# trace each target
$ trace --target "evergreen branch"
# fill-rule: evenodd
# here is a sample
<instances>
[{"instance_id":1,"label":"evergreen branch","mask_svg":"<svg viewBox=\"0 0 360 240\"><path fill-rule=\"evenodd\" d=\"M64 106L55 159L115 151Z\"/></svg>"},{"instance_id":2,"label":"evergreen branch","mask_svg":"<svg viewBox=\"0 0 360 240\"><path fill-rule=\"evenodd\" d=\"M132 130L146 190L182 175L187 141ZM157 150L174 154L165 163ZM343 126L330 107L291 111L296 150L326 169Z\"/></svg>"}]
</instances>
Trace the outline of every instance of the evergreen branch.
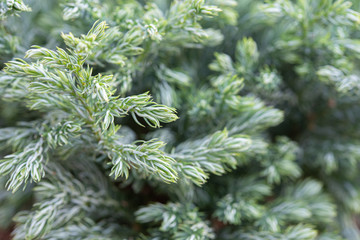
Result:
<instances>
[{"instance_id":1,"label":"evergreen branch","mask_svg":"<svg viewBox=\"0 0 360 240\"><path fill-rule=\"evenodd\" d=\"M115 179L123 175L127 178L129 174L129 169L132 167L136 168L140 168L147 173L153 174L159 177L164 181L168 183L176 181L177 177L177 173L174 169L172 165L174 163L174 159L170 157L165 155L159 148L163 147L165 144L160 141L151 140L146 142L144 141L137 141L141 145L128 144L120 146L115 146L113 147L109 157L113 160L112 161L113 166L110 175L114 175Z\"/></svg>"},{"instance_id":2,"label":"evergreen branch","mask_svg":"<svg viewBox=\"0 0 360 240\"><path fill-rule=\"evenodd\" d=\"M41 201L36 204L31 211L27 211L21 212L15 217L18 227L15 233L14 239L36 239L40 238L51 239L51 235L59 236L57 229L61 229L68 225L69 227L73 226L78 231L78 221L88 215L99 207L107 207L118 208L118 204L106 194L109 192L104 190L109 190L102 176L94 166L90 164L82 162L78 162L76 167L79 170L84 171L82 175L75 177L69 172L67 172L61 165L49 164L47 167L47 179L39 184L34 190ZM85 189L85 183L90 184L92 189ZM95 179L90 178L95 176L99 177ZM91 224L91 218L87 221ZM92 232L82 234L92 234ZM86 220L82 223L87 223Z\"/></svg>"},{"instance_id":3,"label":"evergreen branch","mask_svg":"<svg viewBox=\"0 0 360 240\"><path fill-rule=\"evenodd\" d=\"M136 213L137 221L144 223L151 222L161 222L160 231L165 233L168 232L170 233L170 237L176 239L197 239L201 240L210 239L214 239L214 234L211 229L208 225L208 223L202 220L201 214L199 214L196 208L187 205L183 205L171 203L165 204L153 204L146 207L139 209Z\"/></svg>"},{"instance_id":4,"label":"evergreen branch","mask_svg":"<svg viewBox=\"0 0 360 240\"><path fill-rule=\"evenodd\" d=\"M267 154L267 158L261 155L257 156L264 170L261 171L260 175L266 177L268 182L271 184L277 183L276 184L280 183L283 179L288 178L296 179L301 176L301 170L296 163L296 156L299 151L298 147L295 143L288 140L288 139L284 137L277 139L277 143L269 148Z\"/></svg>"},{"instance_id":5,"label":"evergreen branch","mask_svg":"<svg viewBox=\"0 0 360 240\"><path fill-rule=\"evenodd\" d=\"M44 165L47 161L46 148L44 150L44 141L41 137L39 140L33 142L28 145L21 151L16 152L10 155L5 156L5 158L0 161L0 175L4 176L10 174L10 178L7 183L7 188L12 190L14 192L24 183L26 184L30 179L35 182L39 182L44 175Z\"/></svg>"},{"instance_id":6,"label":"evergreen branch","mask_svg":"<svg viewBox=\"0 0 360 240\"><path fill-rule=\"evenodd\" d=\"M322 185L314 180L309 180L309 179L298 183L298 184L293 187L288 187L286 197L282 199L280 198L271 205L268 210L256 223L261 229L274 232L279 232L281 226L284 226L287 222L304 221L317 223L319 224L318 220L326 222L331 222L335 216L335 207L327 196L321 193Z\"/></svg>"},{"instance_id":7,"label":"evergreen branch","mask_svg":"<svg viewBox=\"0 0 360 240\"><path fill-rule=\"evenodd\" d=\"M229 186L228 193L217 202L217 207L214 216L215 216L225 223L237 224L238 225L245 221L251 221L259 219L262 215L265 209L260 203L266 197L271 195L271 188L262 180L255 179L251 177L246 178L242 178L238 181L231 179L233 183Z\"/></svg>"},{"instance_id":8,"label":"evergreen branch","mask_svg":"<svg viewBox=\"0 0 360 240\"><path fill-rule=\"evenodd\" d=\"M31 8L26 5L22 0L2 0L0 3L0 20L2 20L6 18L7 16L16 15L21 12L27 12L31 11Z\"/></svg>"},{"instance_id":9,"label":"evergreen branch","mask_svg":"<svg viewBox=\"0 0 360 240\"><path fill-rule=\"evenodd\" d=\"M139 146L133 145L113 146L113 136L119 128L114 125L114 117L121 117L130 112L135 121L141 125L136 116L142 117L151 127L160 127L160 122L168 123L176 120L175 109L164 106L151 101L151 97L146 93L141 95L119 98L114 95L113 76L92 75L92 69L83 67L85 59L84 50L73 46L74 42L81 41L72 38L70 34L62 36L73 40L66 39L66 43L75 50L68 53L60 48L55 51L39 48L28 51L26 57L38 59L38 62L29 64L22 60L13 61L7 64L6 72L11 75L22 77L29 82L29 97L32 102L31 108L36 109L49 110L54 107L67 113L74 117L78 117L90 127L98 142L104 144L115 165L112 172L116 178L123 174L128 177L128 170L129 166L144 168L148 172L155 171L165 182L174 182L176 178L176 172L169 166L173 159L167 156L158 149L164 144L156 141L145 142ZM103 22L94 26L87 35L81 38L85 41L99 41L105 37L106 24ZM47 139L50 145L57 143L61 145L67 142L66 138L54 136ZM78 131L84 126L81 124L74 128L70 128L69 131ZM64 122L62 129L68 128ZM114 157L114 148L116 152Z\"/></svg>"},{"instance_id":10,"label":"evergreen branch","mask_svg":"<svg viewBox=\"0 0 360 240\"><path fill-rule=\"evenodd\" d=\"M314 230L312 226L300 224L299 225L288 227L284 233L282 234L278 233L274 233L263 231L263 232L241 233L233 234L232 237L240 238L246 240L286 240L312 240L316 238L318 234L316 230Z\"/></svg>"},{"instance_id":11,"label":"evergreen branch","mask_svg":"<svg viewBox=\"0 0 360 240\"><path fill-rule=\"evenodd\" d=\"M157 104L151 101L151 97L148 93L144 93L144 94L127 97L118 99L116 103L119 107L121 109L126 113L130 113L137 124L144 127L145 126L138 121L136 116L142 117L148 125L155 128L160 126L160 122L166 123L173 122L179 118L174 114L176 111L175 109L162 105Z\"/></svg>"},{"instance_id":12,"label":"evergreen branch","mask_svg":"<svg viewBox=\"0 0 360 240\"><path fill-rule=\"evenodd\" d=\"M210 136L194 141L188 141L181 144L176 148L174 153L170 155L178 161L174 165L178 171L182 173L185 177L190 179L197 184L202 184L208 176L207 172L219 175L224 174L226 170L234 169L237 165L236 156L239 156L243 152L249 149L252 141L247 136L241 135L236 135L229 137L226 128L222 131L219 131Z\"/></svg>"},{"instance_id":13,"label":"evergreen branch","mask_svg":"<svg viewBox=\"0 0 360 240\"><path fill-rule=\"evenodd\" d=\"M335 85L335 88L340 92L345 93L352 92L356 95L360 88L360 77L354 74L348 75L335 67L331 66L324 66L317 71L317 73L321 80L328 82Z\"/></svg>"}]
</instances>

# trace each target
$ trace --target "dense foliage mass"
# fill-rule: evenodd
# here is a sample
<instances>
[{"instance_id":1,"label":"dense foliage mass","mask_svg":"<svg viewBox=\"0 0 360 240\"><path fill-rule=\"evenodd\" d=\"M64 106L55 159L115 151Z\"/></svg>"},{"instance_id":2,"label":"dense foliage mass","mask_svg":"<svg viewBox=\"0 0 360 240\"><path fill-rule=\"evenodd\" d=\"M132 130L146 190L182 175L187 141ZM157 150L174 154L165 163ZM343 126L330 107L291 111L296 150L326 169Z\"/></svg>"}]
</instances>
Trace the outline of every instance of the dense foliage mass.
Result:
<instances>
[{"instance_id":1,"label":"dense foliage mass","mask_svg":"<svg viewBox=\"0 0 360 240\"><path fill-rule=\"evenodd\" d=\"M177 239L198 240L213 239L276 240L321 240L360 239L359 223L360 203L359 167L360 155L360 75L358 71L360 54L360 2L339 0L196 0L30 0L0 0L0 124L0 228L13 230L14 240L113 239Z\"/></svg>"}]
</instances>

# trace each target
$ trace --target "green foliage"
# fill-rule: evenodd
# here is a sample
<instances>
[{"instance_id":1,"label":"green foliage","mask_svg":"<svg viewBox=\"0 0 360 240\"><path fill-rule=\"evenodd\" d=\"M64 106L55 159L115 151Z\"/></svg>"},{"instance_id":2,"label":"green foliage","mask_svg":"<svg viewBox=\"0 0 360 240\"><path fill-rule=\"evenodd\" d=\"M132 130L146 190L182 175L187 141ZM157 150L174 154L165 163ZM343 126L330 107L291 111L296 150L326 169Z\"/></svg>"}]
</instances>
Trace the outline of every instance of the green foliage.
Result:
<instances>
[{"instance_id":1,"label":"green foliage","mask_svg":"<svg viewBox=\"0 0 360 240\"><path fill-rule=\"evenodd\" d=\"M231 0L82 0L12 1L0 1L0 220L0 228L14 226L12 239L107 239L180 239L195 240L218 239L252 239L327 240L360 239L357 224L360 212L359 159L360 114L359 103L359 3L340 0L273 0L269 1Z\"/></svg>"},{"instance_id":2,"label":"green foliage","mask_svg":"<svg viewBox=\"0 0 360 240\"><path fill-rule=\"evenodd\" d=\"M23 11L28 12L26 11L31 11L31 7L30 9L22 0L2 0L0 3L0 21L8 16L15 14L19 14L18 13Z\"/></svg>"},{"instance_id":3,"label":"green foliage","mask_svg":"<svg viewBox=\"0 0 360 240\"><path fill-rule=\"evenodd\" d=\"M187 205L183 206L179 204L169 204L165 205L161 204L154 204L140 209L136 212L137 220L142 223L155 222L161 221L161 225L159 229L161 232L159 233L156 229L154 233L154 238L171 239L212 239L215 237L212 229L208 225L208 223L203 221L201 216L196 208Z\"/></svg>"}]
</instances>

